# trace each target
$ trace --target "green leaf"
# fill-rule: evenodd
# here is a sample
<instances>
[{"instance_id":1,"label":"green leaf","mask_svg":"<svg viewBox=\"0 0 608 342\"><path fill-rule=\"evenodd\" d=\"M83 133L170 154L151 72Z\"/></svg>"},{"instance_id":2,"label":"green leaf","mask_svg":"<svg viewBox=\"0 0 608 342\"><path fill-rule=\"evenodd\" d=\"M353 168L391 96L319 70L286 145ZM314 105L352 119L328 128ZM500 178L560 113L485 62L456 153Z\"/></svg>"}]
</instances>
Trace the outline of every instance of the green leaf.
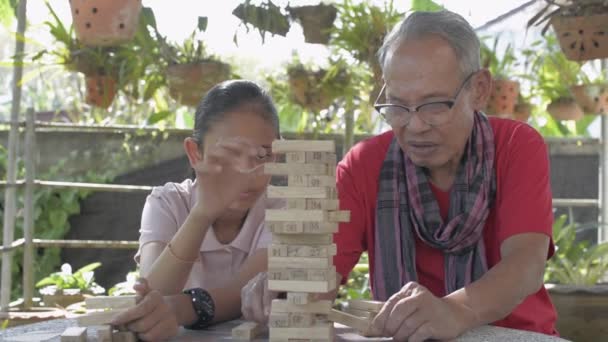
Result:
<instances>
[{"instance_id":1,"label":"green leaf","mask_svg":"<svg viewBox=\"0 0 608 342\"><path fill-rule=\"evenodd\" d=\"M165 111L161 111L153 113L148 119L147 122L148 125L153 125L168 118L172 113L172 112L167 110Z\"/></svg>"},{"instance_id":2,"label":"green leaf","mask_svg":"<svg viewBox=\"0 0 608 342\"><path fill-rule=\"evenodd\" d=\"M62 229L66 226L68 216L66 212L61 210L54 210L49 213L49 219L51 226L52 229Z\"/></svg>"},{"instance_id":3,"label":"green leaf","mask_svg":"<svg viewBox=\"0 0 608 342\"><path fill-rule=\"evenodd\" d=\"M438 4L431 0L412 0L412 10L417 11L440 11L444 9L444 7Z\"/></svg>"},{"instance_id":4,"label":"green leaf","mask_svg":"<svg viewBox=\"0 0 608 342\"><path fill-rule=\"evenodd\" d=\"M203 32L206 31L208 23L208 17L204 16L199 16L198 19L198 24L197 26L199 30Z\"/></svg>"}]
</instances>

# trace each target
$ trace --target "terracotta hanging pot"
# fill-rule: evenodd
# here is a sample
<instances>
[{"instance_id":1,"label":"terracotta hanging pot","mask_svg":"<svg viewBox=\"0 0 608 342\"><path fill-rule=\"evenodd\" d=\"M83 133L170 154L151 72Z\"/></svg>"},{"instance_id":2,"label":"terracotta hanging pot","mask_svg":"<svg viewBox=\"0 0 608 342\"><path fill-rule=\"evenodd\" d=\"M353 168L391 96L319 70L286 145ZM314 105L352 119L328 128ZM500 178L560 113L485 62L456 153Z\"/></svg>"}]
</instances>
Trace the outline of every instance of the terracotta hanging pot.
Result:
<instances>
[{"instance_id":1,"label":"terracotta hanging pot","mask_svg":"<svg viewBox=\"0 0 608 342\"><path fill-rule=\"evenodd\" d=\"M599 114L608 115L608 84L589 84L587 85L576 85L570 87L570 92L579 106L583 109L584 113L591 114Z\"/></svg>"},{"instance_id":2,"label":"terracotta hanging pot","mask_svg":"<svg viewBox=\"0 0 608 342\"><path fill-rule=\"evenodd\" d=\"M102 108L108 108L111 104L117 92L116 80L110 76L98 75L85 75L86 91L86 95L85 102L90 105Z\"/></svg>"},{"instance_id":3,"label":"terracotta hanging pot","mask_svg":"<svg viewBox=\"0 0 608 342\"><path fill-rule=\"evenodd\" d=\"M559 40L561 49L568 59L578 61L582 61L608 57L608 14L598 14L600 15L580 16L569 17L565 16L556 16L552 17L550 22Z\"/></svg>"},{"instance_id":4,"label":"terracotta hanging pot","mask_svg":"<svg viewBox=\"0 0 608 342\"><path fill-rule=\"evenodd\" d=\"M579 105L571 98L562 97L552 101L553 102L549 103L546 109L556 120L580 120L585 115Z\"/></svg>"},{"instance_id":5,"label":"terracotta hanging pot","mask_svg":"<svg viewBox=\"0 0 608 342\"><path fill-rule=\"evenodd\" d=\"M297 18L303 28L304 37L306 43L326 44L329 42L330 32L337 15L337 11L336 7L330 4L318 4L318 5L294 7L289 7L287 8L291 16Z\"/></svg>"},{"instance_id":6,"label":"terracotta hanging pot","mask_svg":"<svg viewBox=\"0 0 608 342\"><path fill-rule=\"evenodd\" d=\"M77 38L85 45L92 46L113 46L130 41L134 36L138 26L139 16L142 8L142 4L141 0L70 0L71 11L75 30Z\"/></svg>"},{"instance_id":7,"label":"terracotta hanging pot","mask_svg":"<svg viewBox=\"0 0 608 342\"><path fill-rule=\"evenodd\" d=\"M528 103L519 103L515 105L514 109L513 118L518 121L527 122L532 112L532 105Z\"/></svg>"},{"instance_id":8,"label":"terracotta hanging pot","mask_svg":"<svg viewBox=\"0 0 608 342\"><path fill-rule=\"evenodd\" d=\"M506 116L508 117L513 115L515 106L517 102L519 93L519 84L517 81L505 80L495 80L493 82L493 86L486 111L489 115Z\"/></svg>"},{"instance_id":9,"label":"terracotta hanging pot","mask_svg":"<svg viewBox=\"0 0 608 342\"><path fill-rule=\"evenodd\" d=\"M326 75L327 71L323 69L316 71L307 70L301 67L288 68L288 80L293 101L302 107L313 112L318 112L330 106L337 96L336 94L322 85L322 81ZM349 80L345 77L341 83L348 84Z\"/></svg>"},{"instance_id":10,"label":"terracotta hanging pot","mask_svg":"<svg viewBox=\"0 0 608 342\"><path fill-rule=\"evenodd\" d=\"M207 91L219 82L229 79L231 74L231 69L230 65L217 61L206 61L206 62L172 65L167 68L167 79L170 96L182 104L190 106L197 106Z\"/></svg>"}]
</instances>

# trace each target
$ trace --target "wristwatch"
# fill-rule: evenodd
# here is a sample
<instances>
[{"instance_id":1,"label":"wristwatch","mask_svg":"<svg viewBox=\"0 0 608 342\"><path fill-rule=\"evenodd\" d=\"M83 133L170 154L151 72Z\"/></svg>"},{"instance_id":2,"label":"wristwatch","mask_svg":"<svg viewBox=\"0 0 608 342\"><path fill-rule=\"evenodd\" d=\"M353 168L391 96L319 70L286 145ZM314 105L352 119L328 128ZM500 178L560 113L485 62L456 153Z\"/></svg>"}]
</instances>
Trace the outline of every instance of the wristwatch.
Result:
<instances>
[{"instance_id":1,"label":"wristwatch","mask_svg":"<svg viewBox=\"0 0 608 342\"><path fill-rule=\"evenodd\" d=\"M188 326L185 326L186 329L197 330L203 329L209 325L214 318L215 310L215 306L212 298L209 293L205 290L201 288L192 288L182 291L186 294L190 296L193 308L198 318L194 323Z\"/></svg>"}]
</instances>

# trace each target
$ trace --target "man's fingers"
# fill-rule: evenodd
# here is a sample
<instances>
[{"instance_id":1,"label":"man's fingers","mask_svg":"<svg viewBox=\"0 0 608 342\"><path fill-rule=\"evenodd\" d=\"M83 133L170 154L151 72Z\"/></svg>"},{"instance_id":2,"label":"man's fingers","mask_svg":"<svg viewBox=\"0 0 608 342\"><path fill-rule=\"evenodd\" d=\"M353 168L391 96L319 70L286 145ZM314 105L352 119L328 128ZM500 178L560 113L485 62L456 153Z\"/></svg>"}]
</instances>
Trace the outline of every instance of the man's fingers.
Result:
<instances>
[{"instance_id":1,"label":"man's fingers","mask_svg":"<svg viewBox=\"0 0 608 342\"><path fill-rule=\"evenodd\" d=\"M434 335L435 335L430 322L426 322L417 328L414 332L408 339L408 342L422 342L426 341L426 340L434 337Z\"/></svg>"}]
</instances>

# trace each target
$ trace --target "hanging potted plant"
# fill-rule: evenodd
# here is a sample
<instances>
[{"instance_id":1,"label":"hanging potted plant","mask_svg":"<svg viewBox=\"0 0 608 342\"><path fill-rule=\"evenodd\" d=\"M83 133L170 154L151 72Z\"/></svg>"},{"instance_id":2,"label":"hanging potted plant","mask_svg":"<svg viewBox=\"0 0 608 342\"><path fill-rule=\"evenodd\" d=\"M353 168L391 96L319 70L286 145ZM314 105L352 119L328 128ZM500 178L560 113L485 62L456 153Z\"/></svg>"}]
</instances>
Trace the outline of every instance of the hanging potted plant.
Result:
<instances>
[{"instance_id":1,"label":"hanging potted plant","mask_svg":"<svg viewBox=\"0 0 608 342\"><path fill-rule=\"evenodd\" d=\"M76 34L81 43L88 46L115 46L130 41L134 36L138 26L139 17L142 7L142 0L70 0L71 11Z\"/></svg>"},{"instance_id":2,"label":"hanging potted plant","mask_svg":"<svg viewBox=\"0 0 608 342\"><path fill-rule=\"evenodd\" d=\"M547 5L529 20L528 27L544 24L542 31L543 35L551 24L559 41L561 49L568 59L576 61L582 61L608 57L608 2L604 0L582 0L577 1L571 0L560 2L552 0L546 0Z\"/></svg>"},{"instance_id":3,"label":"hanging potted plant","mask_svg":"<svg viewBox=\"0 0 608 342\"><path fill-rule=\"evenodd\" d=\"M41 294L45 306L52 307L60 306L64 308L71 304L78 302L83 301L86 295L99 295L104 293L106 290L94 282L94 270L102 264L97 262L85 266L73 273L72 268L68 263L61 266L61 271L53 273L39 281L36 286Z\"/></svg>"},{"instance_id":4,"label":"hanging potted plant","mask_svg":"<svg viewBox=\"0 0 608 342\"><path fill-rule=\"evenodd\" d=\"M319 44L328 44L331 32L330 32L337 15L337 9L334 5L319 3L321 4L295 7L287 7L287 10L292 18L296 19L302 25L305 42Z\"/></svg>"},{"instance_id":5,"label":"hanging potted plant","mask_svg":"<svg viewBox=\"0 0 608 342\"><path fill-rule=\"evenodd\" d=\"M487 114L512 118L518 100L519 90L519 82L513 79L515 73L514 68L517 62L512 46L509 43L503 52L500 56L498 49L499 40L498 36L494 38L492 48L488 47L485 43L481 43L481 54L482 66L491 72L493 79L493 84L486 110Z\"/></svg>"},{"instance_id":6,"label":"hanging potted plant","mask_svg":"<svg viewBox=\"0 0 608 342\"><path fill-rule=\"evenodd\" d=\"M581 75L582 81L580 84L572 85L570 88L572 95L577 103L583 110L586 114L601 114L608 115L608 83L601 70L596 72L598 76L592 79L581 70Z\"/></svg>"},{"instance_id":7,"label":"hanging potted plant","mask_svg":"<svg viewBox=\"0 0 608 342\"><path fill-rule=\"evenodd\" d=\"M267 1L258 6L251 4L251 0L246 0L244 3L240 4L233 10L232 14L241 20L242 23L249 32L249 24L259 31L263 43L267 32L274 36L275 35L285 36L290 29L290 25L287 14L284 13L281 8L277 6L270 0ZM234 39L236 43L236 33Z\"/></svg>"},{"instance_id":8,"label":"hanging potted plant","mask_svg":"<svg viewBox=\"0 0 608 342\"><path fill-rule=\"evenodd\" d=\"M608 334L608 284L601 282L608 271L608 243L603 243L592 245L589 240L577 241L576 233L586 229L598 229L596 224L586 227L580 226L574 223L566 224L567 217L564 215L555 220L553 227L553 235L556 248L555 253L547 263L545 274L545 283L558 314L557 329L562 337L574 341L603 341Z\"/></svg>"},{"instance_id":9,"label":"hanging potted plant","mask_svg":"<svg viewBox=\"0 0 608 342\"><path fill-rule=\"evenodd\" d=\"M527 122L531 115L532 114L533 106L528 99L524 97L520 92L519 94L517 103L514 107L513 118L518 121Z\"/></svg>"}]
</instances>

